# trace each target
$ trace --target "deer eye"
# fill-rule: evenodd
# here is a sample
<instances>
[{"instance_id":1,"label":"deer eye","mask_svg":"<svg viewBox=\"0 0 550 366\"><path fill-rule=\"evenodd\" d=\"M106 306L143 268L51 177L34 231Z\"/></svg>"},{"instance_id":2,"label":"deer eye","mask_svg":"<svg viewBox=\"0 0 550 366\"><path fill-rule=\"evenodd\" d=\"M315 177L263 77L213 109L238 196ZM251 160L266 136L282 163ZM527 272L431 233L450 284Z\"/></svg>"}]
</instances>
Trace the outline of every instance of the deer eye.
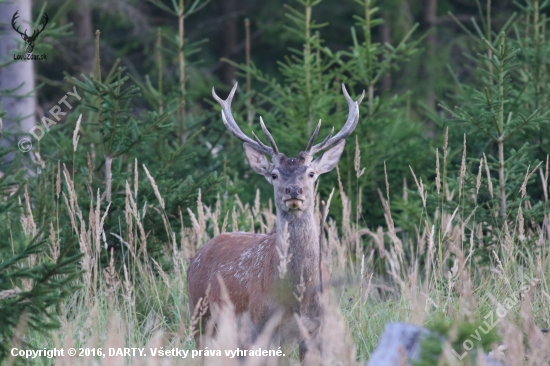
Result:
<instances>
[{"instance_id":1,"label":"deer eye","mask_svg":"<svg viewBox=\"0 0 550 366\"><path fill-rule=\"evenodd\" d=\"M273 173L272 172L271 176L273 180L277 179L277 174Z\"/></svg>"},{"instance_id":2,"label":"deer eye","mask_svg":"<svg viewBox=\"0 0 550 366\"><path fill-rule=\"evenodd\" d=\"M312 178L316 175L315 174L314 172L310 172L309 175L310 178Z\"/></svg>"}]
</instances>

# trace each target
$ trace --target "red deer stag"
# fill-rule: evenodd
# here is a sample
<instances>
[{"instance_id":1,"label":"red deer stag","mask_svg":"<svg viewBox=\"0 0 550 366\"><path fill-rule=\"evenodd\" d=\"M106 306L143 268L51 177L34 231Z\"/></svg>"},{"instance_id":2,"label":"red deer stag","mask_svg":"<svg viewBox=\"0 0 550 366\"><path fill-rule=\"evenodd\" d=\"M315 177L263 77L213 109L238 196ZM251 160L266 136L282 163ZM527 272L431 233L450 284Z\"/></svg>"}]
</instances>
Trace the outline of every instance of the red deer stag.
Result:
<instances>
[{"instance_id":1,"label":"red deer stag","mask_svg":"<svg viewBox=\"0 0 550 366\"><path fill-rule=\"evenodd\" d=\"M253 132L254 140L245 135L237 125L231 113L231 103L237 87L236 83L226 100L219 99L213 88L213 96L222 108L222 120L229 132L242 141L249 164L255 172L264 176L274 187L277 218L276 231L266 235L241 232L223 233L213 238L198 250L190 262L187 279L190 309L192 313L200 300L205 298L209 287L208 299L209 305L221 303L221 291L218 276L222 279L237 314L248 314L256 332L260 332L270 317L281 308L284 312L279 329L279 336L300 338L294 313L299 315L311 336L315 337L320 325L321 307L321 290L328 285L328 274L325 264L320 260L319 229L314 216L314 183L318 176L335 168L344 149L345 139L355 130L359 117L359 107L365 92L357 101L353 101L342 84L342 88L349 107L348 119L340 132L333 136L334 130L319 144L314 145L321 124L320 120L305 149L295 158L289 158L278 150L276 143L260 117L261 127L271 147L265 145ZM283 244L287 251L286 273L280 263ZM305 285L301 301L297 300L294 294L299 285ZM300 339L300 358L304 360L306 349L304 340ZM211 315L208 309L200 321L200 327L204 330L205 322ZM314 161L313 156L323 150L327 150ZM195 338L199 346L200 335L197 331ZM266 156L272 157L270 163Z\"/></svg>"}]
</instances>

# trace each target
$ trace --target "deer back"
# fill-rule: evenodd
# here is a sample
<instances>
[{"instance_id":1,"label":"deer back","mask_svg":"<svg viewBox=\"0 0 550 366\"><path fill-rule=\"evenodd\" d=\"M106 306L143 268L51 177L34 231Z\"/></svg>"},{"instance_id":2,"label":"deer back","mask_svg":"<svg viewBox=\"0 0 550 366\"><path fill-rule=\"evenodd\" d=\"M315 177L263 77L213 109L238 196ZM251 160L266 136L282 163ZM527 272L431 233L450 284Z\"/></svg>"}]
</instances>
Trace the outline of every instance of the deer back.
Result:
<instances>
[{"instance_id":1,"label":"deer back","mask_svg":"<svg viewBox=\"0 0 550 366\"><path fill-rule=\"evenodd\" d=\"M199 299L205 297L207 288L210 288L208 298L210 303L218 303L222 300L218 275L222 278L237 313L241 313L250 310L252 318L256 318L260 315L251 313L257 309L256 313L265 311L264 307L272 307L268 300L272 291L276 270L275 258L276 254L276 233L266 235L237 232L220 234L212 239L199 249L191 260L188 272L189 299L192 312Z\"/></svg>"}]
</instances>

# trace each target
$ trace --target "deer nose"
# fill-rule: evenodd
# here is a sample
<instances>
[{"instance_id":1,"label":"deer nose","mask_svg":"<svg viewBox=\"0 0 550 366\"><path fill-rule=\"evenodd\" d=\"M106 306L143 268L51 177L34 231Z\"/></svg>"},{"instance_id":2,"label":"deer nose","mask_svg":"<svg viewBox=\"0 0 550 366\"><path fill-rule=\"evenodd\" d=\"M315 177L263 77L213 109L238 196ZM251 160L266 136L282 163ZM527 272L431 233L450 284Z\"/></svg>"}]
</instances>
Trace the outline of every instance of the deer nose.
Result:
<instances>
[{"instance_id":1,"label":"deer nose","mask_svg":"<svg viewBox=\"0 0 550 366\"><path fill-rule=\"evenodd\" d=\"M285 194L289 195L292 198L296 198L303 193L303 188L297 185L290 185L285 188Z\"/></svg>"}]
</instances>

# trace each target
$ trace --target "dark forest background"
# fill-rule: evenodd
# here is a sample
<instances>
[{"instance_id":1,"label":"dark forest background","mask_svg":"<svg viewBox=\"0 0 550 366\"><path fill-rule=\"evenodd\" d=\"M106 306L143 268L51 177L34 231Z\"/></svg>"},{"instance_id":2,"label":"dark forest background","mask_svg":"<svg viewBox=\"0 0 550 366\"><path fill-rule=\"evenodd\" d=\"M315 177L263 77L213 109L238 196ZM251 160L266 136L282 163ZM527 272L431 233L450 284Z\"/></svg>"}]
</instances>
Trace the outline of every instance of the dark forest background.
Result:
<instances>
[{"instance_id":1,"label":"dark forest background","mask_svg":"<svg viewBox=\"0 0 550 366\"><path fill-rule=\"evenodd\" d=\"M357 17L365 17L365 6L373 12L370 27L371 43L378 46L373 57L380 63L385 59L385 44L396 46L407 36L410 47L389 62L372 86L373 96L379 103L376 111L369 112L364 102L358 135L367 171L360 184L363 188L363 200L368 200L361 218L368 226L381 224L383 217L376 189L384 187L383 164L385 160L391 186L399 193L411 165L429 182L433 176L434 145L441 145L445 129L450 126L450 146L456 145L455 153L461 149L463 134L470 131L468 126L454 121L439 105L454 107L460 84L481 85L480 77L476 72L481 62L474 57L484 49L477 38L476 27L484 34L493 33L493 37L512 19L525 22L521 4L513 1L435 0L342 1L328 0L319 2L239 1L184 2L185 91L187 119L177 115L173 121L177 135L191 136L201 128L205 128L191 143L196 155L182 170L172 172L174 179L184 180L192 176L225 172L231 178L233 193L240 193L243 200L251 203L257 186L270 195L270 187L260 183L263 179L249 174L240 145L225 132L211 97L212 85L223 97L235 81L241 82L234 105L234 114L244 122L250 109L267 110L274 118L264 115L264 119L289 155L297 154L307 141L306 116L272 110L278 94L271 86L277 84L301 94L281 65L299 63L304 46L303 25L295 22L293 10L304 14L304 6L312 4L311 19L318 27L312 26L311 35L321 40L322 54L327 49L333 54L350 52L354 42L353 29L358 43L364 42L361 22ZM178 48L178 1L35 1L32 8L35 19L44 11L50 15L50 27L66 27L64 33L45 35L41 43L47 48L48 62L35 62L38 116L51 108L71 87L64 78L94 75L96 30L100 31L99 47L102 73L121 67L134 85L142 87L141 96L128 103L134 116L161 106L147 85L158 91L161 77L163 98L178 92L180 78ZM333 72L337 67L328 61L322 72L332 76L321 82L336 84L347 77L355 94L368 89L369 81L350 65L346 69ZM346 118L343 114L333 121L330 116L336 107L325 102L322 109L313 108L313 117L325 120L323 133L333 124L337 129ZM478 158L487 149L493 149L496 156L496 145L478 133L471 136L468 146ZM351 138L346 151L347 166L341 168L349 189L356 188L352 180L354 148ZM253 67L249 96L246 100L246 23L249 27L250 62ZM176 150L175 135L163 134L151 143L171 146ZM336 182L334 173L330 175L332 182L321 185L327 192ZM259 114L252 112L254 128L259 129ZM540 160L545 157L542 141L538 141ZM217 152L214 160L208 149Z\"/></svg>"},{"instance_id":2,"label":"dark forest background","mask_svg":"<svg viewBox=\"0 0 550 366\"><path fill-rule=\"evenodd\" d=\"M167 227L195 227L197 202L218 207L235 229L248 230L260 227L250 214L237 216L234 207L252 207L259 193L263 205L271 204L272 188L248 167L241 144L225 130L211 87L224 99L235 82L239 83L232 110L244 133L259 132L261 115L283 153L295 157L305 146L319 118L323 122L318 142L334 127L338 132L347 118L347 109L340 85L344 83L355 100L365 90L358 126L348 140L339 167L320 179L319 194L325 200L336 186L329 216L346 227L351 222L358 228L396 227L402 240L419 236L419 228L444 225L442 212L462 215L479 227L481 242L475 249L475 263L486 263L514 221L520 236L519 246L538 248L539 225L548 231L548 155L550 151L549 100L548 96L550 48L547 20L550 0L292 0L287 2L267 0L117 0L19 0L0 4L0 214L0 291L13 291L12 279L33 275L39 285L29 298L47 298L32 305L44 310L70 293L70 276L55 284L57 272L79 276L79 233L69 225L78 205L84 206L82 222L94 221L91 206L104 213L104 233L118 233L98 238L98 263L108 264L110 250L121 264L124 245L137 229L120 224L129 210L130 186L134 192L136 220L148 235L147 252L164 266L159 254L167 241ZM24 44L10 23L16 9L22 15L17 24L36 30L48 14L48 23L36 41L34 55L47 54L47 61L13 61L13 53L25 54ZM82 98L69 110L61 106L66 114L39 140L29 135L30 127L41 124L67 92L75 89ZM29 272L18 272L18 264L43 248L51 231L58 237L62 255L55 261L41 263ZM350 257L360 263L362 248L374 244L357 236L357 247L350 249ZM29 138L33 148L25 153L17 147L21 138ZM0 310L21 312L17 298ZM14 315L4 335L8 336L19 320ZM32 211L33 221L19 219ZM36 327L44 326L44 320L36 319ZM440 263L446 261L440 246ZM32 27L23 13L32 16ZM407 255L414 257L413 243ZM156 206L160 191L161 209ZM386 216L391 208L393 222Z\"/></svg>"}]
</instances>

